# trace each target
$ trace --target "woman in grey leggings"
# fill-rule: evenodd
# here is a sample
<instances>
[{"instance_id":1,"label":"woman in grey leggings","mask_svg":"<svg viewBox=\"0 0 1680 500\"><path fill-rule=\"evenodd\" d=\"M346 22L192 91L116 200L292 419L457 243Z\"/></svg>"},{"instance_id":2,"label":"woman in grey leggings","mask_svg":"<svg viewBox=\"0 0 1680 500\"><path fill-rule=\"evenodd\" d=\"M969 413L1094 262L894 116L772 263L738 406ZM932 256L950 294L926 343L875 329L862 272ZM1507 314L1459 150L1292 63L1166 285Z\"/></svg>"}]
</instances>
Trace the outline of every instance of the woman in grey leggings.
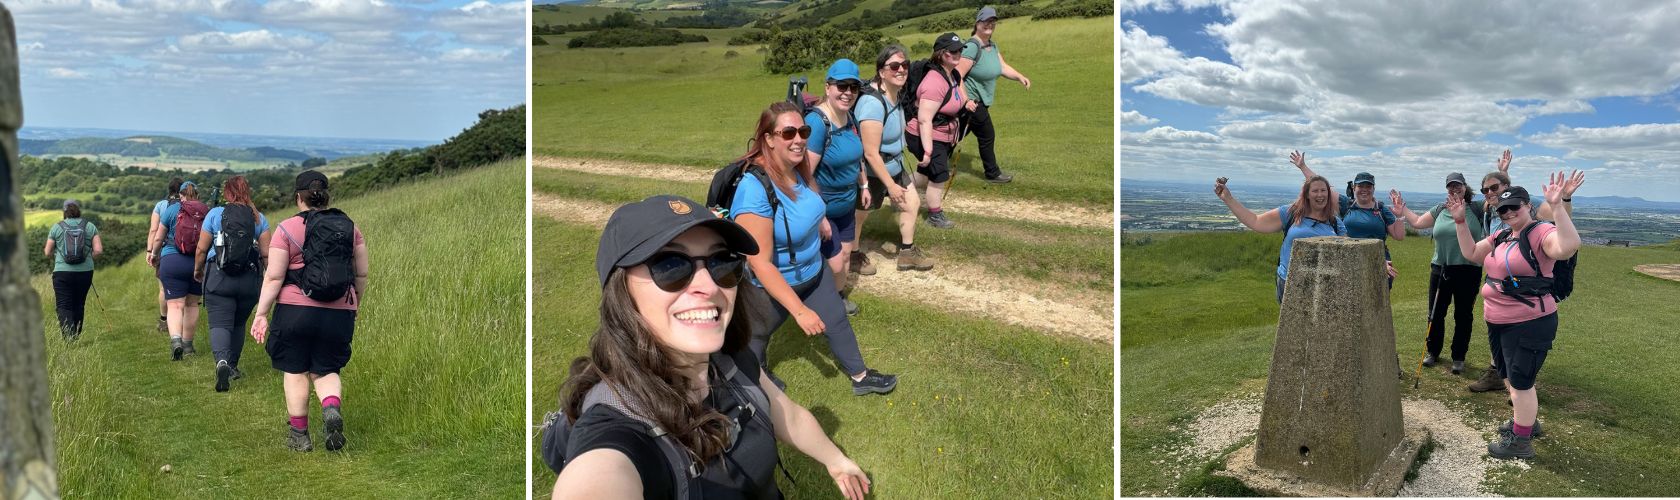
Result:
<instances>
[{"instance_id":1,"label":"woman in grey leggings","mask_svg":"<svg viewBox=\"0 0 1680 500\"><path fill-rule=\"evenodd\" d=\"M227 204L210 210L204 219L195 262L195 278L204 283L204 300L208 313L212 350L216 360L214 389L218 392L228 391L230 381L242 375L238 368L245 337L246 323L258 301L262 283L262 262L260 249L267 248L272 234L265 216L251 204L249 184L243 176L235 176L224 182L222 192Z\"/></svg>"}]
</instances>

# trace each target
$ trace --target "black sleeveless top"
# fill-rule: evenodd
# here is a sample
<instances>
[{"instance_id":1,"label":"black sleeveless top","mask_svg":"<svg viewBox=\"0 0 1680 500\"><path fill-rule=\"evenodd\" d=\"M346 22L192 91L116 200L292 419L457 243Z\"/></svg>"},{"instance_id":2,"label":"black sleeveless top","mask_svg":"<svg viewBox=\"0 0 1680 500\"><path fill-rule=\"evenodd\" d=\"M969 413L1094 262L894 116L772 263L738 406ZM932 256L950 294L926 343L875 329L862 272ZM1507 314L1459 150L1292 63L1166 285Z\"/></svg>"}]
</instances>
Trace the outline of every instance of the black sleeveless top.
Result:
<instances>
[{"instance_id":1,"label":"black sleeveless top","mask_svg":"<svg viewBox=\"0 0 1680 500\"><path fill-rule=\"evenodd\" d=\"M733 445L723 454L706 463L704 472L690 487L690 496L707 499L782 499L774 474L778 460L775 436L770 424L770 408L759 409L756 416L745 410L745 391L760 389L741 387L721 379L722 375L713 370L708 379L712 390L703 403L736 421L741 429ZM641 478L645 499L672 499L676 493L676 479L654 437L649 435L647 426L604 404L594 406L575 422L565 453L567 462L590 450L605 448L616 450L628 456ZM759 379L760 365L748 348L731 355L738 368L754 381Z\"/></svg>"}]
</instances>

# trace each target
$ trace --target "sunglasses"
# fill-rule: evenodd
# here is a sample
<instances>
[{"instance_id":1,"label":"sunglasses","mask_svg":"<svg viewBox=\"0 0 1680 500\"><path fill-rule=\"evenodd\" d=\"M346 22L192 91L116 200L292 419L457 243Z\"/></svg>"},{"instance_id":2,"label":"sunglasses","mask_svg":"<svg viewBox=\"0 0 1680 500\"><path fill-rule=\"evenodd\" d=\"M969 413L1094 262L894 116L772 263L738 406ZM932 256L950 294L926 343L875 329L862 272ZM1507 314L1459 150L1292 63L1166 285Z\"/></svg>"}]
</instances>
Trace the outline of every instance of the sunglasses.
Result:
<instances>
[{"instance_id":1,"label":"sunglasses","mask_svg":"<svg viewBox=\"0 0 1680 500\"><path fill-rule=\"evenodd\" d=\"M906 62L899 62L895 61L884 64L883 67L891 71L904 71L910 69L910 63Z\"/></svg>"},{"instance_id":2,"label":"sunglasses","mask_svg":"<svg viewBox=\"0 0 1680 500\"><path fill-rule=\"evenodd\" d=\"M809 138L813 129L808 125L803 125L797 128L790 126L784 127L778 131L772 131L773 134L778 133L783 140L792 140L796 135L800 138Z\"/></svg>"},{"instance_id":3,"label":"sunglasses","mask_svg":"<svg viewBox=\"0 0 1680 500\"><path fill-rule=\"evenodd\" d=\"M1503 216L1510 212L1514 211L1520 208L1520 206L1512 205L1502 206L1496 208L1497 215Z\"/></svg>"},{"instance_id":4,"label":"sunglasses","mask_svg":"<svg viewBox=\"0 0 1680 500\"><path fill-rule=\"evenodd\" d=\"M855 82L848 81L834 82L830 84L842 93L856 93L861 90L861 85Z\"/></svg>"},{"instance_id":5,"label":"sunglasses","mask_svg":"<svg viewBox=\"0 0 1680 500\"><path fill-rule=\"evenodd\" d=\"M1492 186L1484 187L1480 190L1482 194L1487 194L1494 190L1499 189L1503 187L1503 185L1494 185Z\"/></svg>"},{"instance_id":6,"label":"sunglasses","mask_svg":"<svg viewBox=\"0 0 1680 500\"><path fill-rule=\"evenodd\" d=\"M721 288L735 288L744 276L744 259L737 253L725 251L708 256L691 256L681 252L669 251L655 254L646 261L653 282L661 289L667 292L680 292L690 284L699 267L701 261L715 283Z\"/></svg>"}]
</instances>

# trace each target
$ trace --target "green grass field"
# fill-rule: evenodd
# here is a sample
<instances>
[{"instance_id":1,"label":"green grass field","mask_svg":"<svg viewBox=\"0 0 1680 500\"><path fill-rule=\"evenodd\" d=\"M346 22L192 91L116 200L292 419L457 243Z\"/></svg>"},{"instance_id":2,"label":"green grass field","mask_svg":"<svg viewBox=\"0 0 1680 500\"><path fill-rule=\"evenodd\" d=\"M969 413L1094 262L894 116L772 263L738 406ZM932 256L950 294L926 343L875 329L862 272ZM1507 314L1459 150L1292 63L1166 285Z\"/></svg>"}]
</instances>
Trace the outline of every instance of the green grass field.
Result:
<instances>
[{"instance_id":1,"label":"green grass field","mask_svg":"<svg viewBox=\"0 0 1680 500\"><path fill-rule=\"evenodd\" d=\"M546 37L552 45L533 47L533 151L540 155L622 159L716 168L744 151L751 129L764 105L784 97L787 77L765 73L757 46L726 46L727 37L709 35L712 42L666 47L599 49L566 49L566 36ZM1112 18L1034 21L1011 19L1007 29L1000 31L998 41L1008 62L1032 78L1035 88L1028 90L1013 81L1000 80L997 105L991 112L999 131L997 150L1002 167L1017 177L1002 193L975 194L1106 206L1112 205ZM962 148L955 168L961 175L956 190L975 193L981 173L975 140L968 140ZM901 39L906 46L931 41L932 34L908 34ZM822 81L822 67L805 73L813 81Z\"/></svg>"},{"instance_id":2,"label":"green grass field","mask_svg":"<svg viewBox=\"0 0 1680 500\"><path fill-rule=\"evenodd\" d=\"M518 496L523 487L524 301L524 161L505 162L442 179L406 185L336 204L357 220L372 254L370 286L358 320L353 359L343 372L348 448L335 454L323 451L318 404L310 404L316 452L296 453L281 446L286 421L279 373L270 368L262 346L248 341L241 364L246 376L227 393L212 392L213 375L207 323L200 321L197 356L171 363L165 335L155 331L156 283L152 270L138 259L124 266L96 270L95 296L89 298L88 325L80 341L67 345L57 334L50 279L42 274L33 281L44 302L49 378L52 386L60 491L67 498L500 498Z\"/></svg>"},{"instance_id":3,"label":"green grass field","mask_svg":"<svg viewBox=\"0 0 1680 500\"><path fill-rule=\"evenodd\" d=\"M1237 393L1263 389L1278 318L1272 279L1281 237L1248 233L1182 234L1123 234L1121 298L1121 495L1233 496L1252 493L1233 481L1208 475L1214 463L1179 469L1160 451L1182 446L1191 439L1185 428L1202 410ZM1671 346L1680 312L1669 303L1680 293L1680 283L1645 276L1631 270L1637 264L1680 262L1680 247L1666 245L1640 248L1583 247L1573 295L1560 306L1561 328L1537 384L1548 437L1535 442L1539 456L1527 470L1510 469L1491 478L1492 491L1509 496L1666 496L1680 490L1680 465L1674 461L1680 440L1671 430L1680 423L1674 412L1672 381L1680 376L1680 351ZM1435 399L1469 411L1473 426L1487 430L1510 415L1502 392L1474 394L1463 389L1487 366L1489 355L1479 301L1465 376L1455 376L1440 368L1425 369L1421 389L1413 390L1410 378L1423 348L1430 239L1417 237L1389 244L1400 275L1392 291L1397 353L1406 372L1402 397Z\"/></svg>"},{"instance_id":4,"label":"green grass field","mask_svg":"<svg viewBox=\"0 0 1680 500\"><path fill-rule=\"evenodd\" d=\"M1110 346L1085 340L1056 338L1039 332L932 311L927 305L855 295L865 312L852 320L870 366L902 377L898 389L889 396L854 397L822 341L805 337L794 325L784 326L773 339L769 353L774 371L789 384L789 396L813 411L833 440L870 474L876 498L1112 498L1112 363ZM599 291L592 265L600 230L537 216L533 218L533 420L556 408L564 371L574 357L582 355L597 323ZM832 498L838 492L820 464L784 445L779 455L798 485L779 479L788 498ZM547 499L556 476L537 461L533 470L535 496Z\"/></svg>"},{"instance_id":5,"label":"green grass field","mask_svg":"<svg viewBox=\"0 0 1680 500\"><path fill-rule=\"evenodd\" d=\"M25 216L25 228L54 224L63 219L63 212L55 210L27 210ZM87 211L83 213L94 213L103 218L115 218L131 223L149 223L149 215L121 214L114 214L91 211Z\"/></svg>"}]
</instances>

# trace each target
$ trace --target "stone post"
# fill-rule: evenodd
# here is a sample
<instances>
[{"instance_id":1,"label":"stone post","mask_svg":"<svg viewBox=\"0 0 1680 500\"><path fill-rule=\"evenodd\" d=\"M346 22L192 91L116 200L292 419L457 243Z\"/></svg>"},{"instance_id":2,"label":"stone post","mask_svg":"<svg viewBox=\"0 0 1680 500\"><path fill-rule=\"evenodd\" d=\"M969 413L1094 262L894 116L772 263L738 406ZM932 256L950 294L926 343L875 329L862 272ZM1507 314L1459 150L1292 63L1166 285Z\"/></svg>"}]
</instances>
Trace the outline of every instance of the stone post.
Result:
<instances>
[{"instance_id":1,"label":"stone post","mask_svg":"<svg viewBox=\"0 0 1680 500\"><path fill-rule=\"evenodd\" d=\"M23 124L16 41L12 17L4 5L0 5L0 151L0 224L0 497L8 499L38 499L57 498L51 401L45 370L41 304L30 282L21 198L17 190L17 131Z\"/></svg>"},{"instance_id":2,"label":"stone post","mask_svg":"<svg viewBox=\"0 0 1680 500\"><path fill-rule=\"evenodd\" d=\"M1230 469L1257 491L1286 495L1341 496L1395 495L1426 434L1420 427L1408 431L1402 420L1395 341L1381 241L1319 236L1294 241L1256 443L1234 455Z\"/></svg>"}]
</instances>

